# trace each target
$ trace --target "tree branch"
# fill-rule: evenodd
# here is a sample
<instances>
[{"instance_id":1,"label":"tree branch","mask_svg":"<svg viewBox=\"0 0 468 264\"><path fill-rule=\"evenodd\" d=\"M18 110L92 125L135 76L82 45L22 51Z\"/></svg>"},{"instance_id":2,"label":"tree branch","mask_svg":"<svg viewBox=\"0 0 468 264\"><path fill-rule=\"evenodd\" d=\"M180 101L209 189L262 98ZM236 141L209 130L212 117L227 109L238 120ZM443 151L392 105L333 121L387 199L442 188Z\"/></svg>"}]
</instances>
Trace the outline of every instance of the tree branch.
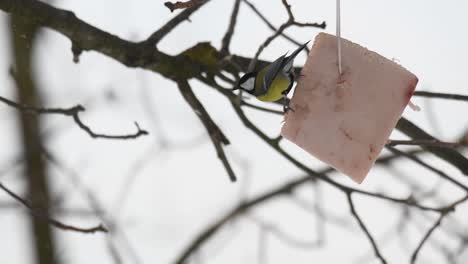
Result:
<instances>
[{"instance_id":1,"label":"tree branch","mask_svg":"<svg viewBox=\"0 0 468 264\"><path fill-rule=\"evenodd\" d=\"M257 62L258 58L262 52L270 43L284 32L287 28L291 26L310 27L322 28L323 30L326 26L326 22L322 22L321 24L315 23L300 23L296 21L294 16L291 10L291 7L287 1L288 0L282 0L282 3L286 10L288 14L288 20L281 25L277 30L260 45L254 57L250 63L247 71L253 71Z\"/></svg>"},{"instance_id":2,"label":"tree branch","mask_svg":"<svg viewBox=\"0 0 468 264\"><path fill-rule=\"evenodd\" d=\"M47 221L52 225L57 228L68 231L73 231L83 233L91 233L102 232L106 233L109 231L101 224L97 225L99 226L88 228L83 228L65 224L57 220L53 219L34 208L25 200L16 194L0 182L0 188L17 201L24 205L25 207L29 209L32 214L36 217L43 219Z\"/></svg>"},{"instance_id":3,"label":"tree branch","mask_svg":"<svg viewBox=\"0 0 468 264\"><path fill-rule=\"evenodd\" d=\"M451 100L468 101L468 96L466 95L453 94L443 93L432 92L424 91L415 91L413 95L416 96L430 98L447 99Z\"/></svg>"},{"instance_id":4,"label":"tree branch","mask_svg":"<svg viewBox=\"0 0 468 264\"><path fill-rule=\"evenodd\" d=\"M236 24L239 11L240 4L240 0L234 0L234 6L232 11L229 25L227 30L222 40L221 54L229 54L229 47L232 37L234 33L235 26Z\"/></svg>"},{"instance_id":5,"label":"tree branch","mask_svg":"<svg viewBox=\"0 0 468 264\"><path fill-rule=\"evenodd\" d=\"M15 102L0 96L0 101L18 110L28 114L57 114L67 116L71 116L76 124L84 131L93 138L114 139L134 139L144 135L148 135L148 132L146 130L142 130L136 122L135 123L136 127L138 131L132 134L120 135L112 135L96 133L92 131L90 127L83 123L79 116L79 113L85 111L85 107L78 105L68 108L48 108L34 107L21 104Z\"/></svg>"},{"instance_id":6,"label":"tree branch","mask_svg":"<svg viewBox=\"0 0 468 264\"><path fill-rule=\"evenodd\" d=\"M377 258L379 258L382 263L385 264L387 263L383 256L382 256L378 247L373 237L358 214L357 214L352 198L351 193L347 193L347 198L351 213L358 223L360 227L367 237L371 244L373 248L375 254Z\"/></svg>"},{"instance_id":7,"label":"tree branch","mask_svg":"<svg viewBox=\"0 0 468 264\"><path fill-rule=\"evenodd\" d=\"M182 22L189 19L190 14L191 15L208 2L211 0L193 0L187 2L184 4L180 2L173 4L170 2L166 2L165 4L171 11L171 13L175 9L186 8L186 9L166 23L166 24L147 38L146 43L153 46L159 42L176 27Z\"/></svg>"},{"instance_id":8,"label":"tree branch","mask_svg":"<svg viewBox=\"0 0 468 264\"><path fill-rule=\"evenodd\" d=\"M177 63L172 57L149 47L147 42L134 43L120 38L93 26L81 20L75 16L73 12L53 7L45 3L35 0L0 0L0 8L6 12L26 18L31 22L39 25L48 27L64 35L71 40L75 51L74 56L79 51L86 51L93 50L112 58L129 67L139 67L148 69L159 73L168 78L172 77L175 71L171 70ZM159 30L163 36L172 30L177 23L174 22L171 26L167 25ZM184 65L178 65L178 69L183 69Z\"/></svg>"},{"instance_id":9,"label":"tree branch","mask_svg":"<svg viewBox=\"0 0 468 264\"><path fill-rule=\"evenodd\" d=\"M278 30L257 8L256 7L256 6L249 1L247 0L243 0L243 2L249 6L256 15L274 32L276 32ZM298 42L300 41L295 40L291 37L285 33L284 32L280 34L283 38L284 38L297 46L301 46L303 43ZM308 54L309 53L309 49L308 47L304 47ZM325 29L326 25L325 21L324 23L323 21L323 29Z\"/></svg>"},{"instance_id":10,"label":"tree branch","mask_svg":"<svg viewBox=\"0 0 468 264\"><path fill-rule=\"evenodd\" d=\"M441 141L434 139L414 139L412 140L388 140L387 144L385 145L390 146L404 145L411 146L423 146L427 147L448 148L452 148L454 149L462 147L468 147L468 145L463 142L457 143L459 142L447 142Z\"/></svg>"},{"instance_id":11,"label":"tree branch","mask_svg":"<svg viewBox=\"0 0 468 264\"><path fill-rule=\"evenodd\" d=\"M231 144L227 138L217 125L214 122L206 110L198 99L193 92L187 80L180 80L177 82L179 90L186 101L190 105L194 112L197 116L202 122L206 129L209 135L216 150L218 157L222 162L229 176L230 180L234 182L237 179L233 170L224 152L223 145Z\"/></svg>"},{"instance_id":12,"label":"tree branch","mask_svg":"<svg viewBox=\"0 0 468 264\"><path fill-rule=\"evenodd\" d=\"M150 45L157 42L191 14L196 11L190 8L183 11L178 15L167 23L146 40L138 43L127 41L93 26L77 18L72 12L65 10L56 8L42 2L35 0L0 0L0 9L12 14L24 17L39 25L51 28L69 38L75 49L74 56L80 53L77 51L95 51L114 59L126 66L131 67L140 67L158 73L167 78L172 80L177 79L189 79L200 75L203 70L210 70L217 72L224 69L219 69L218 64L211 65L212 69L207 69L207 65L203 65L198 61L189 58L182 54L175 56L171 56L157 50ZM233 55L231 60L244 69L247 69L251 59L246 57ZM263 67L271 63L263 60L257 60L258 67ZM196 5L194 9L199 9L202 5ZM295 67L295 71L300 71L300 67ZM216 52L216 49L210 50L206 52ZM216 53L215 57L223 57ZM211 0L205 0L204 5ZM198 57L205 57L203 53Z\"/></svg>"},{"instance_id":13,"label":"tree branch","mask_svg":"<svg viewBox=\"0 0 468 264\"><path fill-rule=\"evenodd\" d=\"M439 218L438 219L434 224L427 232L422 239L413 253L411 257L410 263L413 264L415 263L418 255L422 247L428 239L430 236L441 223L441 222L445 216L445 214L440 214Z\"/></svg>"},{"instance_id":14,"label":"tree branch","mask_svg":"<svg viewBox=\"0 0 468 264\"><path fill-rule=\"evenodd\" d=\"M464 197L447 206L441 210L439 217L435 223L433 225L426 233L422 239L413 253L411 257L410 263L413 264L415 263L418 255L423 246L427 241L431 235L440 225L442 221L449 213L453 212L458 205L468 200L468 195Z\"/></svg>"},{"instance_id":15,"label":"tree branch","mask_svg":"<svg viewBox=\"0 0 468 264\"><path fill-rule=\"evenodd\" d=\"M460 170L464 175L468 175L468 159L454 149L443 148L431 146L427 146L423 145L422 148L427 151L430 152L440 158L451 164ZM395 128L400 131L409 137L413 139L422 140L432 140L439 141L437 139L426 132L407 119L402 117L398 122Z\"/></svg>"},{"instance_id":16,"label":"tree branch","mask_svg":"<svg viewBox=\"0 0 468 264\"><path fill-rule=\"evenodd\" d=\"M174 3L170 2L165 2L164 5L169 8L171 12L172 12L177 9L183 9L192 8L196 6L201 4L203 0L190 0L184 2L178 1Z\"/></svg>"}]
</instances>

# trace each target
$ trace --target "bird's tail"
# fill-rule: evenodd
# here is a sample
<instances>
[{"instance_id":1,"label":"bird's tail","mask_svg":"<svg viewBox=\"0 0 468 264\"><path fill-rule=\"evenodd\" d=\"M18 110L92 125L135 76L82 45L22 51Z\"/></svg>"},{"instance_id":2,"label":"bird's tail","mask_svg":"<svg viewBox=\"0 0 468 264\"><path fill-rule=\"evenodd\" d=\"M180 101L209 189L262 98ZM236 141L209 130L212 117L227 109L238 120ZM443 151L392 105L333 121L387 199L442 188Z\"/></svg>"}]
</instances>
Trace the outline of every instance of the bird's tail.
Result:
<instances>
[{"instance_id":1,"label":"bird's tail","mask_svg":"<svg viewBox=\"0 0 468 264\"><path fill-rule=\"evenodd\" d=\"M298 48L290 55L286 58L285 65L291 64L294 59L306 46L310 41L310 40L308 41Z\"/></svg>"}]
</instances>

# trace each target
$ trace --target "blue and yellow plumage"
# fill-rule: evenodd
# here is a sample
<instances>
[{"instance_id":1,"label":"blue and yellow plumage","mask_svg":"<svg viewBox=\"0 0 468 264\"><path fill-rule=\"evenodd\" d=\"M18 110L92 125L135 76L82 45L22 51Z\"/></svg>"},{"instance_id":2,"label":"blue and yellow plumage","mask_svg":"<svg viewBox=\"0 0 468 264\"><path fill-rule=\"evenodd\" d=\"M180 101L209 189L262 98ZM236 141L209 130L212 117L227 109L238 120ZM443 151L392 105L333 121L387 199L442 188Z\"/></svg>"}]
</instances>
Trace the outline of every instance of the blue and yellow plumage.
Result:
<instances>
[{"instance_id":1,"label":"blue and yellow plumage","mask_svg":"<svg viewBox=\"0 0 468 264\"><path fill-rule=\"evenodd\" d=\"M241 77L237 89L241 89L255 96L259 100L269 102L277 101L283 98L284 106L284 110L287 111L288 107L286 101L287 95L292 88L295 80L293 65L293 61L300 51L304 49L308 43L307 42L294 51L290 56L286 56L286 54L280 57L272 63L257 72L256 71L247 73Z\"/></svg>"}]
</instances>

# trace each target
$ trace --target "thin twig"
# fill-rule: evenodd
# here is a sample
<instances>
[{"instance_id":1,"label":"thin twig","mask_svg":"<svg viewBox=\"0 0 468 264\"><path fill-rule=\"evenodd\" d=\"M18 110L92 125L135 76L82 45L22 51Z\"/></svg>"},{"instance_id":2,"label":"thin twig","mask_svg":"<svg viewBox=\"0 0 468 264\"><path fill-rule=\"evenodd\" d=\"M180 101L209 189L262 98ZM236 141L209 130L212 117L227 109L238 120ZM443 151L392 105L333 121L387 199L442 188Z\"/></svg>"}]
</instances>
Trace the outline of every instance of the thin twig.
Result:
<instances>
[{"instance_id":1,"label":"thin twig","mask_svg":"<svg viewBox=\"0 0 468 264\"><path fill-rule=\"evenodd\" d=\"M265 48L274 40L284 32L284 30L291 26L310 27L323 28L327 27L325 22L320 23L300 23L296 21L292 12L291 7L287 1L288 0L282 0L282 3L285 8L288 15L288 20L284 23L269 37L260 45L258 49L250 63L247 71L249 72L254 70L255 66L260 55Z\"/></svg>"},{"instance_id":2,"label":"thin twig","mask_svg":"<svg viewBox=\"0 0 468 264\"><path fill-rule=\"evenodd\" d=\"M435 223L433 225L426 233L422 239L413 253L411 257L410 263L412 264L416 263L417 257L419 253L423 246L429 238L434 231L439 227L442 221L445 217L450 211L448 210L446 211L441 213L439 217ZM455 207L454 205L453 209Z\"/></svg>"},{"instance_id":3,"label":"thin twig","mask_svg":"<svg viewBox=\"0 0 468 264\"><path fill-rule=\"evenodd\" d=\"M97 225L99 226L88 228L84 228L78 227L63 223L48 216L38 210L34 208L25 200L1 183L0 184L0 188L4 191L11 197L22 204L29 209L32 215L41 219L48 221L53 226L62 230L79 232L82 233L91 233L102 232L106 233L109 231L101 224Z\"/></svg>"},{"instance_id":4,"label":"thin twig","mask_svg":"<svg viewBox=\"0 0 468 264\"><path fill-rule=\"evenodd\" d=\"M326 28L326 22L324 21L320 23L303 23L295 21L291 24L294 26L303 27L312 27L324 29Z\"/></svg>"},{"instance_id":5,"label":"thin twig","mask_svg":"<svg viewBox=\"0 0 468 264\"><path fill-rule=\"evenodd\" d=\"M196 6L201 4L203 0L190 0L184 2L178 1L174 3L170 2L165 2L164 5L172 12L177 9L183 9L192 8Z\"/></svg>"},{"instance_id":6,"label":"thin twig","mask_svg":"<svg viewBox=\"0 0 468 264\"><path fill-rule=\"evenodd\" d=\"M411 259L410 263L414 264L416 261L418 255L422 247L428 239L430 236L441 223L446 214L440 214L440 215L438 219L434 224L427 232L422 239L413 253L411 257Z\"/></svg>"},{"instance_id":7,"label":"thin twig","mask_svg":"<svg viewBox=\"0 0 468 264\"><path fill-rule=\"evenodd\" d=\"M260 45L255 54L249 65L247 72L252 72L255 68L256 63L260 55L265 48L275 39L288 27L291 26L292 20L293 22L293 17L289 16L289 19L279 27L277 31L273 33L274 34L270 36ZM290 13L290 9L288 4L287 4L286 0L282 0L288 8L287 7L288 13L289 14Z\"/></svg>"},{"instance_id":8,"label":"thin twig","mask_svg":"<svg viewBox=\"0 0 468 264\"><path fill-rule=\"evenodd\" d=\"M166 23L159 29L147 38L146 43L146 44L151 45L153 46L157 44L168 34L182 22L189 19L190 15L191 15L208 2L211 0L197 0L197 4L194 5L184 10L179 14L170 20Z\"/></svg>"},{"instance_id":9,"label":"thin twig","mask_svg":"<svg viewBox=\"0 0 468 264\"><path fill-rule=\"evenodd\" d=\"M428 240L431 235L440 225L442 221L447 215L455 210L457 206L464 202L468 200L468 194L460 199L445 207L442 207L440 213L439 217L435 223L433 225L426 233L411 256L410 263L413 264L415 263L418 255L423 246Z\"/></svg>"},{"instance_id":10,"label":"thin twig","mask_svg":"<svg viewBox=\"0 0 468 264\"><path fill-rule=\"evenodd\" d=\"M276 32L278 29L261 13L256 6L249 1L247 0L243 0L243 1L248 7L252 9L252 10L273 32ZM304 44L302 43L301 43L283 32L280 35L287 40L297 46L300 46ZM309 53L310 49L306 46L304 50L308 53ZM326 25L325 21L324 23L323 21L323 29L325 29Z\"/></svg>"},{"instance_id":11,"label":"thin twig","mask_svg":"<svg viewBox=\"0 0 468 264\"><path fill-rule=\"evenodd\" d=\"M234 6L232 11L229 25L227 30L222 40L221 54L229 54L229 48L236 24L240 6L240 0L234 0Z\"/></svg>"},{"instance_id":12,"label":"thin twig","mask_svg":"<svg viewBox=\"0 0 468 264\"><path fill-rule=\"evenodd\" d=\"M10 100L0 96L0 101L10 106L27 114L55 114L67 116L71 116L76 124L84 131L93 138L114 139L134 139L144 135L148 135L147 131L140 128L138 123L134 122L137 129L135 133L131 134L121 135L112 135L96 133L92 131L90 127L83 123L79 116L80 112L84 112L85 108L81 105L77 105L69 108L50 108L34 107L21 104L15 102Z\"/></svg>"},{"instance_id":13,"label":"thin twig","mask_svg":"<svg viewBox=\"0 0 468 264\"><path fill-rule=\"evenodd\" d=\"M379 258L382 263L385 264L387 263L383 256L382 256L378 247L373 237L358 214L357 214L352 198L352 193L348 191L347 196L348 202L351 212L353 216L357 221L360 227L366 235L372 246L375 254L377 258Z\"/></svg>"},{"instance_id":14,"label":"thin twig","mask_svg":"<svg viewBox=\"0 0 468 264\"><path fill-rule=\"evenodd\" d=\"M413 95L416 96L424 97L428 98L432 98L447 99L451 100L468 101L468 95L453 94L443 93L432 92L424 91L415 91Z\"/></svg>"}]
</instances>

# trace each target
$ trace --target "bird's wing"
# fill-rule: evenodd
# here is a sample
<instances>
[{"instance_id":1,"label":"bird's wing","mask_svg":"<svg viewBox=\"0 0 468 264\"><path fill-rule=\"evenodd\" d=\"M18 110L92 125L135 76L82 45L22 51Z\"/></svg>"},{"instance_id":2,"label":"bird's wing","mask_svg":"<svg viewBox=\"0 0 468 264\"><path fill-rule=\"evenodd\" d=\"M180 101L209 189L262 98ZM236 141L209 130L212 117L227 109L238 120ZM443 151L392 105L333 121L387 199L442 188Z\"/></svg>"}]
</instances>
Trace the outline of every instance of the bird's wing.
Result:
<instances>
[{"instance_id":1,"label":"bird's wing","mask_svg":"<svg viewBox=\"0 0 468 264\"><path fill-rule=\"evenodd\" d=\"M310 41L307 42L294 51L291 55L286 58L284 64L285 62L283 69L285 74L289 74L291 72L293 65L294 58L303 50Z\"/></svg>"},{"instance_id":2,"label":"bird's wing","mask_svg":"<svg viewBox=\"0 0 468 264\"><path fill-rule=\"evenodd\" d=\"M295 81L295 77L294 74L290 73L288 76L289 80L290 78L290 83L288 87L284 92L283 90L283 94L287 95L291 90Z\"/></svg>"},{"instance_id":3,"label":"bird's wing","mask_svg":"<svg viewBox=\"0 0 468 264\"><path fill-rule=\"evenodd\" d=\"M286 53L285 55L283 55L277 59L266 68L265 71L266 71L263 78L262 87L262 91L265 95L267 93L268 89L278 74L284 64L285 58Z\"/></svg>"}]
</instances>

